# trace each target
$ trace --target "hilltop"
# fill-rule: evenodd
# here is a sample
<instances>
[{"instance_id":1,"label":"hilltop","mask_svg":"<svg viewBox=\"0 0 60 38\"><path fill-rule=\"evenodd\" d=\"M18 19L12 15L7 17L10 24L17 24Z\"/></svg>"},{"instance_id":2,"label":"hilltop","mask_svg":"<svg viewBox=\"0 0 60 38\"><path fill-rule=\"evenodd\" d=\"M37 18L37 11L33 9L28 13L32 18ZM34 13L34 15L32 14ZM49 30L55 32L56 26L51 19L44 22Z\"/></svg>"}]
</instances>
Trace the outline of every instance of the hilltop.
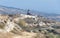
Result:
<instances>
[{"instance_id":1,"label":"hilltop","mask_svg":"<svg viewBox=\"0 0 60 38\"><path fill-rule=\"evenodd\" d=\"M53 20L52 19L45 17L45 15L49 17L48 15L50 14L47 14L47 15L46 14L40 13L39 12L35 12L35 11L29 11L29 13L28 14L26 10L20 9L19 8L13 8L13 7L5 7L5 6L0 6L0 36L1 38L52 38L53 37L53 38L57 38L60 35L60 22L59 21ZM39 13L40 15L38 15L38 14L36 15L36 14L32 14L32 13ZM27 13L27 14L26 13ZM43 14L43 15L42 14ZM4 35L4 36L3 36Z\"/></svg>"}]
</instances>

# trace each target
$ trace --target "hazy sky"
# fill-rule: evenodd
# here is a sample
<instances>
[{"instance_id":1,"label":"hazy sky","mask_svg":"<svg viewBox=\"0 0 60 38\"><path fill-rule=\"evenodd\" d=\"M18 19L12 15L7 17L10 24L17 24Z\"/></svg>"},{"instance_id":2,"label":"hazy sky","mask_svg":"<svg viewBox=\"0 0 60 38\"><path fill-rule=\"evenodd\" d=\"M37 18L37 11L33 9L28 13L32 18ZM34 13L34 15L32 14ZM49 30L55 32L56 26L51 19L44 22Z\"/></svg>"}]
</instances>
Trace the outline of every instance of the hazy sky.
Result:
<instances>
[{"instance_id":1,"label":"hazy sky","mask_svg":"<svg viewBox=\"0 0 60 38\"><path fill-rule=\"evenodd\" d=\"M0 5L11 7L14 7L23 9L27 9L36 10L42 12L55 13L60 13L60 0L0 0Z\"/></svg>"}]
</instances>

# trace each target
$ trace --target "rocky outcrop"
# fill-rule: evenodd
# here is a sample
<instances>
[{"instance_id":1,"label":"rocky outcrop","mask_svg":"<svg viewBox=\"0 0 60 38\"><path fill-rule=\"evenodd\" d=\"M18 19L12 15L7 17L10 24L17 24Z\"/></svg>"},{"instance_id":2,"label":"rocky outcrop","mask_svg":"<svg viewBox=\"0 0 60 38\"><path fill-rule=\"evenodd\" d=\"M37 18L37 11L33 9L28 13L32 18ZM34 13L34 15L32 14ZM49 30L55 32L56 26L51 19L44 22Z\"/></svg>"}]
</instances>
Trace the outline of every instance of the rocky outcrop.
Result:
<instances>
[{"instance_id":1,"label":"rocky outcrop","mask_svg":"<svg viewBox=\"0 0 60 38\"><path fill-rule=\"evenodd\" d=\"M50 33L54 33L53 34L57 33L57 32L53 26L58 25L60 22L55 22L57 21L50 20L44 17L33 16L31 15L18 14L16 15L11 15L13 16L7 15L0 15L0 24L1 22L0 26L1 28L1 26L5 28L1 29L0 28L1 35L0 33L1 37L0 35L1 38L7 37L5 38L49 38L49 36L46 36ZM1 36L4 35L3 37ZM6 37L5 35L6 33ZM16 17L15 18L15 16L16 16ZM5 19L5 17L6 17L6 18ZM56 27L56 29L57 29L57 28ZM8 33L8 34L7 35L7 33Z\"/></svg>"}]
</instances>

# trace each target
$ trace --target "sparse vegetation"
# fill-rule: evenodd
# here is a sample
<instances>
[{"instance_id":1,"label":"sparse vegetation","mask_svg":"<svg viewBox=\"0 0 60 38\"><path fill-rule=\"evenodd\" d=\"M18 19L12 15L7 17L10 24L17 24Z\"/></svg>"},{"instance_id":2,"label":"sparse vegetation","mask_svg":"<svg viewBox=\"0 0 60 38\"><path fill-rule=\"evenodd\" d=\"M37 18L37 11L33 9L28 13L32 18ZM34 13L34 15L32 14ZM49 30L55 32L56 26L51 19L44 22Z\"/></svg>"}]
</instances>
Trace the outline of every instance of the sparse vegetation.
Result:
<instances>
[{"instance_id":1,"label":"sparse vegetation","mask_svg":"<svg viewBox=\"0 0 60 38\"><path fill-rule=\"evenodd\" d=\"M0 23L0 29L4 29L5 24L4 23Z\"/></svg>"},{"instance_id":2,"label":"sparse vegetation","mask_svg":"<svg viewBox=\"0 0 60 38\"><path fill-rule=\"evenodd\" d=\"M18 24L21 26L26 26L26 22L24 20L20 19Z\"/></svg>"},{"instance_id":3,"label":"sparse vegetation","mask_svg":"<svg viewBox=\"0 0 60 38\"><path fill-rule=\"evenodd\" d=\"M15 29L12 29L10 32L13 33L14 35L19 35L19 38L21 37L21 38L23 37L23 38L60 38L60 35L58 35L58 33L57 34L55 30L58 28L59 29L59 26L57 27L50 23L54 23L55 24L55 22L53 22L44 18L39 18L39 17L37 17L37 20L34 18L31 17L30 19L28 16L27 18L21 19L20 18L16 19L19 15L17 17L14 17L16 20L15 20L15 22L12 21L13 17L12 17L12 19L9 19L10 21L7 24L9 23L12 22L14 26L15 25L15 27L14 27ZM4 23L0 23L0 29L4 28L5 25ZM41 24L40 22L42 22ZM43 24L45 24L44 26ZM53 25L54 27L52 27ZM16 22L16 21L18 21ZM49 24L47 25L47 24ZM8 27L8 28L10 28ZM11 17L11 16L10 16ZM19 21L18 20L19 20ZM20 29L21 28L21 29Z\"/></svg>"}]
</instances>

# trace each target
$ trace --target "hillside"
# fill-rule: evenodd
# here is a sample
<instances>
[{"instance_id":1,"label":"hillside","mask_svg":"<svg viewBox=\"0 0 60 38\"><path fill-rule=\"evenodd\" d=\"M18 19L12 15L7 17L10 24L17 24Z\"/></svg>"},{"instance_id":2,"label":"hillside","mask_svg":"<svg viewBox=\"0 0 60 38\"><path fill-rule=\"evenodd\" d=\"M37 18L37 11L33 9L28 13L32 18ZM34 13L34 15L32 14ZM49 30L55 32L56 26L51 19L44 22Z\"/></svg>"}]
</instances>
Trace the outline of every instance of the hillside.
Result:
<instances>
[{"instance_id":1,"label":"hillside","mask_svg":"<svg viewBox=\"0 0 60 38\"><path fill-rule=\"evenodd\" d=\"M0 6L0 38L60 38L60 22L55 20L50 19L50 18L52 18L51 16L49 19L45 15L46 15L45 13L44 14L43 13L39 13L40 12L30 11L31 14L28 13L28 14L26 14L27 12L26 10L20 9L19 8L5 7L5 6ZM39 13L39 15L37 14L36 16L35 14L32 14L34 12L34 13ZM49 15L47 14L47 15ZM49 16L48 17L49 17Z\"/></svg>"},{"instance_id":2,"label":"hillside","mask_svg":"<svg viewBox=\"0 0 60 38\"><path fill-rule=\"evenodd\" d=\"M59 27L60 22L52 20L50 20L44 17L31 15L21 14L16 14L9 16L11 15L8 15L0 14L0 37L3 38L47 38L48 37L49 38L51 33L52 33L52 36L55 37L56 35L56 37L60 35L60 30L59 32L60 27L60 25ZM1 36L4 35L3 37ZM56 27L55 28L55 26L56 26Z\"/></svg>"}]
</instances>

